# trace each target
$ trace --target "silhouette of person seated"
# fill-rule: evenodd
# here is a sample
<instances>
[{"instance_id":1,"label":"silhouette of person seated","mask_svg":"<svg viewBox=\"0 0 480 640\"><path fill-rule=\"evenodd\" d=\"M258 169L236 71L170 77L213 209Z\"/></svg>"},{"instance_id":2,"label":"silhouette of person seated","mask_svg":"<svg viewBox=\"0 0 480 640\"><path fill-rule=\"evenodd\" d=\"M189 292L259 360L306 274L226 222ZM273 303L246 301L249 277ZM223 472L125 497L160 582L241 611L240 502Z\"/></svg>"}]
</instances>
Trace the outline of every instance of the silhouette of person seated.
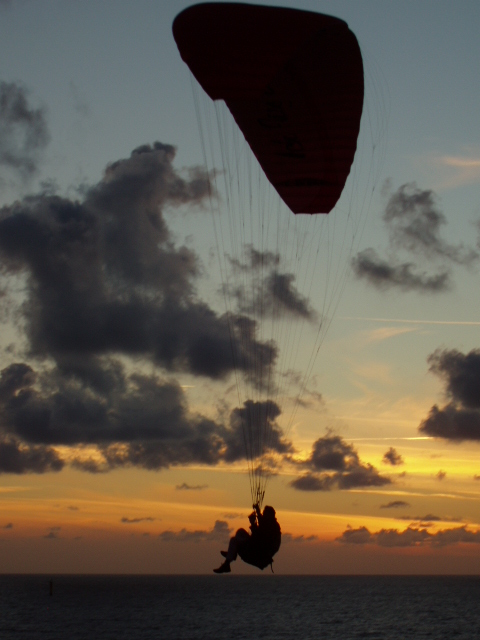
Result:
<instances>
[{"instance_id":1,"label":"silhouette of person seated","mask_svg":"<svg viewBox=\"0 0 480 640\"><path fill-rule=\"evenodd\" d=\"M230 563L236 560L238 554L244 562L257 567L262 570L273 563L273 557L280 547L281 541L281 529L276 517L274 508L266 505L262 514L257 503L249 516L251 535L243 528L238 529L234 536L229 541L228 551L220 551L225 558L224 562L219 568L212 570L216 573L227 573L231 571Z\"/></svg>"}]
</instances>

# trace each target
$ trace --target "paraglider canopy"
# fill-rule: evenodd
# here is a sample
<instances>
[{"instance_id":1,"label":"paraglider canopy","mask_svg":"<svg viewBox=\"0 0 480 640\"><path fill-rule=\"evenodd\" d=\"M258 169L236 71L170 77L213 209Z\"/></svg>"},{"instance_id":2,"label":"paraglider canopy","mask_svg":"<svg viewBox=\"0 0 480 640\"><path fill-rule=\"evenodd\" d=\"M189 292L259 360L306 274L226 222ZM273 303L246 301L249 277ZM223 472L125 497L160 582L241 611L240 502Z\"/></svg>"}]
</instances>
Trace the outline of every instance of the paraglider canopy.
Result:
<instances>
[{"instance_id":1,"label":"paraglider canopy","mask_svg":"<svg viewBox=\"0 0 480 640\"><path fill-rule=\"evenodd\" d=\"M182 57L201 86L213 100L224 100L269 180L288 207L295 213L328 213L336 204L345 185L355 154L362 110L364 91L362 58L357 40L344 21L334 17L295 9L234 3L204 3L189 7L177 16L173 25L173 34Z\"/></svg>"}]
</instances>

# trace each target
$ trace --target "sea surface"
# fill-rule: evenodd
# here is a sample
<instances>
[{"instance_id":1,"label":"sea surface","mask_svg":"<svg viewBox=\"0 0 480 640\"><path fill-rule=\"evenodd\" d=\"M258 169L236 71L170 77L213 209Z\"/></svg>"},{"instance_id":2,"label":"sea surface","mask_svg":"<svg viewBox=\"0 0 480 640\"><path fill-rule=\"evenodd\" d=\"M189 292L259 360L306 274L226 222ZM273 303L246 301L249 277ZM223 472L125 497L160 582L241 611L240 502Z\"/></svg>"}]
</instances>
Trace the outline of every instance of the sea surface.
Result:
<instances>
[{"instance_id":1,"label":"sea surface","mask_svg":"<svg viewBox=\"0 0 480 640\"><path fill-rule=\"evenodd\" d=\"M53 576L50 596L50 576L22 576L0 575L0 639L56 640L97 639L233 640L252 639L272 640L349 639L360 638L394 640L434 639L480 639L480 577L299 577L271 575L249 576Z\"/></svg>"}]
</instances>

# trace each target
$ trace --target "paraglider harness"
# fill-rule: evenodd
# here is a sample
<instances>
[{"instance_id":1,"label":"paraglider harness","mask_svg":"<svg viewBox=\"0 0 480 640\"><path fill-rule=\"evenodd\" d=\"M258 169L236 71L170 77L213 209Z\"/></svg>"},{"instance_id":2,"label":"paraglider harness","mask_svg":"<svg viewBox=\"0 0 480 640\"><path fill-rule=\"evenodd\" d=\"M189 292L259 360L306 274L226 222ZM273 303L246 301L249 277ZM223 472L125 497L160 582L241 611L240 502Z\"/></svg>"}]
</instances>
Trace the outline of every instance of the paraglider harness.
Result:
<instances>
[{"instance_id":1,"label":"paraglider harness","mask_svg":"<svg viewBox=\"0 0 480 640\"><path fill-rule=\"evenodd\" d=\"M255 504L253 513L249 517L251 533L250 539L238 549L238 554L243 561L256 567L262 570L269 565L273 574L273 557L280 547L281 541L281 531L280 526L274 515L268 518L261 514L258 504Z\"/></svg>"}]
</instances>

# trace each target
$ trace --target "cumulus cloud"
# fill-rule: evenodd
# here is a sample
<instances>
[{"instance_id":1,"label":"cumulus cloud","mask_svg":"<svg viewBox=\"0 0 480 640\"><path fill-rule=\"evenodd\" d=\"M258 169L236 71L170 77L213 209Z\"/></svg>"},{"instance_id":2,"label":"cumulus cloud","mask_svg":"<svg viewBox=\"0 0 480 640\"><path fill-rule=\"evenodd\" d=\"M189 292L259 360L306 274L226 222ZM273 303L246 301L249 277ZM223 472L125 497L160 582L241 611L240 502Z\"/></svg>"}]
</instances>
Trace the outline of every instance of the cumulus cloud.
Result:
<instances>
[{"instance_id":1,"label":"cumulus cloud","mask_svg":"<svg viewBox=\"0 0 480 640\"><path fill-rule=\"evenodd\" d=\"M464 354L456 350L436 350L428 359L431 371L442 379L445 385L445 394L449 402L444 406L433 405L427 417L420 423L419 431L427 435L457 442L468 440L473 441L480 441L480 350L476 349Z\"/></svg>"},{"instance_id":2,"label":"cumulus cloud","mask_svg":"<svg viewBox=\"0 0 480 640\"><path fill-rule=\"evenodd\" d=\"M480 440L480 412L478 411L465 409L454 404L449 404L440 409L436 404L432 407L426 419L421 422L419 429L420 432L430 436L459 442L467 440L474 441Z\"/></svg>"},{"instance_id":3,"label":"cumulus cloud","mask_svg":"<svg viewBox=\"0 0 480 640\"><path fill-rule=\"evenodd\" d=\"M306 491L327 491L333 489L351 489L359 487L382 486L391 483L391 479L380 474L375 467L368 463L363 463L353 445L347 443L341 437L328 433L323 437L319 438L313 445L311 454L307 459L299 464L307 469L306 473L292 481L290 485L297 490Z\"/></svg>"},{"instance_id":4,"label":"cumulus cloud","mask_svg":"<svg viewBox=\"0 0 480 640\"><path fill-rule=\"evenodd\" d=\"M273 343L256 341L256 322L243 315L219 315L196 296L196 281L200 272L198 256L185 246L176 246L162 213L164 207L185 204L201 204L211 192L210 180L202 170L191 170L189 178L184 178L174 167L175 147L160 143L135 149L129 158L109 164L102 180L88 190L81 202L44 194L26 198L0 210L0 255L4 274L25 274L27 298L21 310L25 321L30 353L38 357L50 357L68 365L95 356L120 354L148 359L167 370L220 379L225 378L235 368L259 385L275 362L277 350Z\"/></svg>"},{"instance_id":5,"label":"cumulus cloud","mask_svg":"<svg viewBox=\"0 0 480 640\"><path fill-rule=\"evenodd\" d=\"M345 544L374 545L382 547L418 547L422 546L439 547L462 543L467 543L480 544L480 531L467 529L466 525L458 528L440 530L434 533L430 533L426 528L419 528L409 527L403 531L399 531L395 529L383 529L377 532L371 532L365 527L361 527L354 529L349 527L336 540Z\"/></svg>"},{"instance_id":6,"label":"cumulus cloud","mask_svg":"<svg viewBox=\"0 0 480 640\"><path fill-rule=\"evenodd\" d=\"M274 452L285 454L293 452L293 445L283 437L283 433L275 420L281 413L280 407L272 400L260 401L247 400L242 407L235 408L231 413L230 420L230 429L226 441L225 461L232 461L243 458L246 446L249 459L254 460L264 457L269 452Z\"/></svg>"},{"instance_id":7,"label":"cumulus cloud","mask_svg":"<svg viewBox=\"0 0 480 640\"><path fill-rule=\"evenodd\" d=\"M232 532L226 521L216 520L212 530L188 530L184 528L178 531L165 530L159 534L159 538L165 542L196 542L194 543L213 541L225 543L228 539Z\"/></svg>"},{"instance_id":8,"label":"cumulus cloud","mask_svg":"<svg viewBox=\"0 0 480 640\"><path fill-rule=\"evenodd\" d=\"M139 467L156 471L177 465L201 464L215 465L222 461L229 463L244 459L247 453L254 459L276 452L285 455L293 450L291 443L285 439L275 420L281 411L273 401L256 402L248 401L241 407L232 409L228 422L218 421L189 411L184 390L176 381L158 376L126 372L117 360L92 360L79 371L76 367L35 370L27 363L13 363L0 372L0 471L14 473L58 471L68 462L78 469L92 473L106 472L121 467ZM58 454L54 446L72 447L73 453ZM245 451L245 432L252 434L249 451ZM183 484L180 489L203 488ZM256 437L256 433L263 433L263 438Z\"/></svg>"},{"instance_id":9,"label":"cumulus cloud","mask_svg":"<svg viewBox=\"0 0 480 640\"><path fill-rule=\"evenodd\" d=\"M194 463L214 465L221 461L232 462L245 458L242 430L246 420L266 420L268 438L254 455L292 451L275 421L280 411L274 401L249 402L219 421L190 412L183 389L172 376L184 373L216 380L225 379L235 370L254 386L261 389L277 359L277 345L257 339L257 323L245 314L219 314L198 297L197 288L202 266L193 250L176 244L162 212L183 205L201 205L212 193L212 186L204 170L193 168L179 172L174 168L175 147L157 142L134 149L130 157L111 163L99 183L85 190L80 200L69 200L49 191L22 199L0 210L0 268L4 277L22 277L25 298L18 311L26 340L26 361L13 362L0 373L0 472L20 473L58 471L66 464L94 474L121 467L138 466L151 470ZM132 372L132 364L147 363L163 371L162 375ZM72 447L70 454L58 453L56 446ZM267 262L276 263L274 255L261 258ZM252 251L251 264L261 257Z\"/></svg>"},{"instance_id":10,"label":"cumulus cloud","mask_svg":"<svg viewBox=\"0 0 480 640\"><path fill-rule=\"evenodd\" d=\"M449 397L456 402L460 403L465 407L471 409L480 409L480 350L476 349L471 351L466 355L456 350L436 350L428 359L430 366L430 370L442 378L446 384L446 392Z\"/></svg>"},{"instance_id":11,"label":"cumulus cloud","mask_svg":"<svg viewBox=\"0 0 480 640\"><path fill-rule=\"evenodd\" d=\"M29 445L19 441L18 439L8 436L2 438L0 433L0 473L11 473L16 474L58 472L64 467L65 463L58 454L52 447L41 445Z\"/></svg>"},{"instance_id":12,"label":"cumulus cloud","mask_svg":"<svg viewBox=\"0 0 480 640\"><path fill-rule=\"evenodd\" d=\"M394 466L405 464L403 458L393 447L390 447L384 455L382 461L384 464L388 464Z\"/></svg>"},{"instance_id":13,"label":"cumulus cloud","mask_svg":"<svg viewBox=\"0 0 480 640\"><path fill-rule=\"evenodd\" d=\"M136 374L127 375L115 364L114 371L109 371L108 363L103 370L98 363L98 373L104 375L100 382L95 378L89 380L55 368L38 374L26 363L15 363L4 369L0 376L0 410L1 424L4 430L31 443L67 445L158 440L186 440L197 435L196 428L207 433L215 429L215 424L200 423L188 416L184 392L178 383L155 376Z\"/></svg>"},{"instance_id":14,"label":"cumulus cloud","mask_svg":"<svg viewBox=\"0 0 480 640\"><path fill-rule=\"evenodd\" d=\"M39 154L49 141L49 135L44 110L40 108L32 108L29 104L26 90L22 87L15 83L8 83L1 81L0 86L0 165L15 171L23 178L27 178L36 172Z\"/></svg>"},{"instance_id":15,"label":"cumulus cloud","mask_svg":"<svg viewBox=\"0 0 480 640\"><path fill-rule=\"evenodd\" d=\"M446 218L437 205L437 198L432 190L420 190L414 182L403 185L390 196L382 217L388 233L389 241L389 257L385 259L379 256L373 248L365 249L352 259L354 273L379 289L397 288L407 291L414 290L433 293L445 291L451 286L451 266L455 264L469 266L478 260L479 254L475 249L449 243L441 237L441 229L446 223ZM436 273L430 274L422 267L422 263L439 265ZM405 262L400 257L402 253L410 256Z\"/></svg>"}]
</instances>

